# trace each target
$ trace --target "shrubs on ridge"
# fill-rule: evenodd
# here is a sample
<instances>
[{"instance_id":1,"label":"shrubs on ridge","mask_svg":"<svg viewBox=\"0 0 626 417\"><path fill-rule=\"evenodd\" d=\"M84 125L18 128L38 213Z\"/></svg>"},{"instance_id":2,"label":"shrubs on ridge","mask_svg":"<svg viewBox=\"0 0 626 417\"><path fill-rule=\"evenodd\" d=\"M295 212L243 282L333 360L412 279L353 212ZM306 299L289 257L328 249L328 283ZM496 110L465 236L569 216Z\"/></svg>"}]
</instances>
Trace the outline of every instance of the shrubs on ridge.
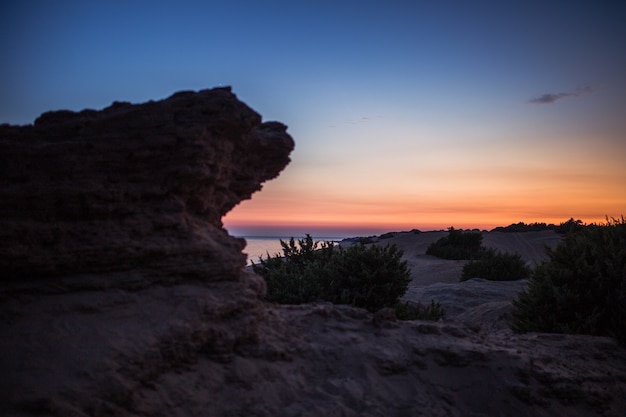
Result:
<instances>
[{"instance_id":1,"label":"shrubs on ridge","mask_svg":"<svg viewBox=\"0 0 626 417\"><path fill-rule=\"evenodd\" d=\"M483 236L480 232L464 231L461 229L454 229L454 227L448 228L449 234L430 244L425 254L436 256L444 259L459 260L474 259L479 258L483 250L482 243Z\"/></svg>"},{"instance_id":2,"label":"shrubs on ridge","mask_svg":"<svg viewBox=\"0 0 626 417\"><path fill-rule=\"evenodd\" d=\"M343 248L327 242L319 245L308 235L296 242L292 237L288 243L281 240L283 256L276 255L272 257L268 254L266 259L259 258L259 264L253 263L253 270L265 279L267 286L266 300L283 304L299 304L319 300L365 308L372 312L387 307L401 309L399 299L406 292L410 279L410 271L406 262L401 260L402 252L395 246L366 245L362 242ZM430 307L410 310L407 306L401 313L410 318L418 318L422 316L434 317L443 312L437 303Z\"/></svg>"},{"instance_id":3,"label":"shrubs on ridge","mask_svg":"<svg viewBox=\"0 0 626 417\"><path fill-rule=\"evenodd\" d=\"M553 230L555 226L552 224L549 225L544 222L537 222L529 224L523 222L519 222L508 226L500 226L491 230L497 232L509 233L532 232L542 231L549 230Z\"/></svg>"},{"instance_id":4,"label":"shrubs on ridge","mask_svg":"<svg viewBox=\"0 0 626 417\"><path fill-rule=\"evenodd\" d=\"M580 220L575 220L571 218L567 221L559 224L559 226L554 226L554 232L562 234L568 234L578 232L584 230L585 227L589 227Z\"/></svg>"},{"instance_id":5,"label":"shrubs on ridge","mask_svg":"<svg viewBox=\"0 0 626 417\"><path fill-rule=\"evenodd\" d=\"M557 225L553 224L547 224L543 222L539 223L537 222L528 224L521 222L504 227L500 226L491 230L496 232L511 233L530 232L537 231L552 230L557 233L564 234L580 231L585 227L588 227L580 220L575 220L571 217L570 219Z\"/></svg>"},{"instance_id":6,"label":"shrubs on ridge","mask_svg":"<svg viewBox=\"0 0 626 417\"><path fill-rule=\"evenodd\" d=\"M622 215L621 220L612 219L603 225L590 225L576 233L569 233L563 242L553 250L549 250L549 260L540 265L535 271L529 283L528 289L520 294L514 302L515 309L512 315L512 329L517 332L538 331L542 332L575 333L610 336L616 338L622 345L626 345L626 221Z\"/></svg>"}]
</instances>

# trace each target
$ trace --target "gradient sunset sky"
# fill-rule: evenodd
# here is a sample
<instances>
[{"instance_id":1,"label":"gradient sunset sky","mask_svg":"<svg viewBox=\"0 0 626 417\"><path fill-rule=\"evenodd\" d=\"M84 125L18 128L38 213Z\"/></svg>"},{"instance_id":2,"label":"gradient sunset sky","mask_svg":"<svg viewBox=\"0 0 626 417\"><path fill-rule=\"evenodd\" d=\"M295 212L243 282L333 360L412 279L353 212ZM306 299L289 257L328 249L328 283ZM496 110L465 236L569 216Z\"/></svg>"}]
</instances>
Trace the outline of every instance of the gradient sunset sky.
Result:
<instances>
[{"instance_id":1,"label":"gradient sunset sky","mask_svg":"<svg viewBox=\"0 0 626 417\"><path fill-rule=\"evenodd\" d=\"M423 230L454 227L487 228L522 221L562 222L572 217L589 223L626 214L626 2L607 1L280 1L8 1L0 4L0 123L28 124L45 110L103 108L115 100L137 102L164 98L177 91L231 85L234 93L266 119L286 123L297 144L288 169L224 218L226 228L236 235L356 235L417 228Z\"/></svg>"}]
</instances>

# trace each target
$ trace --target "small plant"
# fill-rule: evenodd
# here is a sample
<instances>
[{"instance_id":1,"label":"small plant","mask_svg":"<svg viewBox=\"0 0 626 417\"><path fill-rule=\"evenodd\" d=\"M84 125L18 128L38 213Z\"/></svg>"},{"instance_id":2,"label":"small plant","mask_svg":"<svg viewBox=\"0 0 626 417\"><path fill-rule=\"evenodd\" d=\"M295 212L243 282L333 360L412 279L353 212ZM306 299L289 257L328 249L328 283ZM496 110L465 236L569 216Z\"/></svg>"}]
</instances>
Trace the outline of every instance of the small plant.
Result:
<instances>
[{"instance_id":1,"label":"small plant","mask_svg":"<svg viewBox=\"0 0 626 417\"><path fill-rule=\"evenodd\" d=\"M420 304L400 303L397 304L395 308L396 317L400 320L425 320L436 321L445 319L445 310L438 301L437 303L433 300L431 300L431 304L425 307Z\"/></svg>"},{"instance_id":2,"label":"small plant","mask_svg":"<svg viewBox=\"0 0 626 417\"><path fill-rule=\"evenodd\" d=\"M476 259L481 256L483 250L482 243L483 236L480 232L468 231L464 231L460 229L454 229L454 227L448 228L449 234L430 244L425 254L436 256L445 259L457 260Z\"/></svg>"},{"instance_id":3,"label":"small plant","mask_svg":"<svg viewBox=\"0 0 626 417\"><path fill-rule=\"evenodd\" d=\"M508 281L521 279L530 277L532 271L526 264L519 254L503 253L494 251L493 249L485 249L482 253L479 259L468 262L463 266L461 281L467 280L471 278L481 278L489 280Z\"/></svg>"},{"instance_id":4,"label":"small plant","mask_svg":"<svg viewBox=\"0 0 626 417\"><path fill-rule=\"evenodd\" d=\"M522 292L514 302L515 309L512 315L512 329L517 332L538 331L542 332L575 333L610 336L615 338L622 344L626 344L626 221L622 215L621 220L608 219L605 225L590 225L574 233L567 234L565 240L554 249L548 251L549 259L536 269L529 283L528 289Z\"/></svg>"}]
</instances>

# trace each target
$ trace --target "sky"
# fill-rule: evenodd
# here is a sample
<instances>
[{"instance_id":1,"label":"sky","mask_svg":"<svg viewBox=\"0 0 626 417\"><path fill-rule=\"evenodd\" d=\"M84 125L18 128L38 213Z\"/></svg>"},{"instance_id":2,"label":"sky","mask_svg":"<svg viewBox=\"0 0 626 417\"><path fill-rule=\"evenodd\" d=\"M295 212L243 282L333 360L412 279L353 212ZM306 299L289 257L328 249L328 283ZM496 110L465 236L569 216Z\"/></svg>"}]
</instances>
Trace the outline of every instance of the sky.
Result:
<instances>
[{"instance_id":1,"label":"sky","mask_svg":"<svg viewBox=\"0 0 626 417\"><path fill-rule=\"evenodd\" d=\"M7 0L0 7L0 123L29 124L45 110L103 108L117 100L137 103L165 98L177 91L232 86L234 94L268 120L283 121L297 144L289 167L224 218L225 227L235 235L287 235L350 236L414 229L475 228L488 229L521 221L559 223L572 217L590 223L626 214L626 3L611 1L324 1L268 0L190 1L17 1Z\"/></svg>"}]
</instances>

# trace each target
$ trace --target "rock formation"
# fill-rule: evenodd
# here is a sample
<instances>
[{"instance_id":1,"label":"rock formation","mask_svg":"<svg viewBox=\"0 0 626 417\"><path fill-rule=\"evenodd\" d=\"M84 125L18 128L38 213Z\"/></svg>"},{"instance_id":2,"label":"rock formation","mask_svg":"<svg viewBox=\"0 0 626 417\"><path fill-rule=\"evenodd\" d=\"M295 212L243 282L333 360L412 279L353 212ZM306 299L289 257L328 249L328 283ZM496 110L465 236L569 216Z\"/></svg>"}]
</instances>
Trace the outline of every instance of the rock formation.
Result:
<instances>
[{"instance_id":1,"label":"rock formation","mask_svg":"<svg viewBox=\"0 0 626 417\"><path fill-rule=\"evenodd\" d=\"M413 302L439 295L451 314L444 322L398 322L388 310L373 315L364 310L321 303L298 306L263 305L263 279L245 270L244 241L229 236L222 226L221 216L278 174L288 162L294 144L281 123L262 123L260 116L236 99L228 88L180 93L161 101L136 105L117 103L101 111L44 113L31 127L0 125L0 416L12 416L402 416L621 416L626 406L626 351L609 338L543 334L513 335L504 322L511 298L525 283L494 284L478 279L456 284L448 281L425 288L413 285L406 297ZM416 256L411 269L424 260ZM440 268L440 264L426 264L424 268Z\"/></svg>"},{"instance_id":2,"label":"rock formation","mask_svg":"<svg viewBox=\"0 0 626 417\"><path fill-rule=\"evenodd\" d=\"M203 352L219 358L230 355L237 344L256 339L264 285L262 278L245 271L244 240L229 236L222 226L221 216L261 187L262 182L275 177L287 165L294 143L283 124L262 121L260 115L236 99L228 87L197 92L180 92L164 100L137 105L116 102L101 111L59 111L42 114L32 126L0 126L0 305L0 399L13 409L77 415L88 406L105 409L85 393L101 392L104 398L123 398L136 381L147 381L164 371ZM103 399L102 405L116 402Z\"/></svg>"},{"instance_id":3,"label":"rock formation","mask_svg":"<svg viewBox=\"0 0 626 417\"><path fill-rule=\"evenodd\" d=\"M236 99L229 88L177 93L165 100L137 105L117 102L100 112L88 110L77 113L62 111L45 113L31 126L17 127L3 126L0 132L0 265L5 281L24 282L24 278L64 277L64 285L86 285L83 275L107 273L106 286L119 275L118 285L142 285L140 276L150 276L146 282L187 280L194 277L204 281L231 279L239 275L244 256L240 251L245 242L229 237L222 227L221 218L237 204L261 188L261 183L276 176L288 163L293 144L284 125L274 122L262 123L259 115ZM127 271L136 271L137 278L129 279Z\"/></svg>"}]
</instances>

